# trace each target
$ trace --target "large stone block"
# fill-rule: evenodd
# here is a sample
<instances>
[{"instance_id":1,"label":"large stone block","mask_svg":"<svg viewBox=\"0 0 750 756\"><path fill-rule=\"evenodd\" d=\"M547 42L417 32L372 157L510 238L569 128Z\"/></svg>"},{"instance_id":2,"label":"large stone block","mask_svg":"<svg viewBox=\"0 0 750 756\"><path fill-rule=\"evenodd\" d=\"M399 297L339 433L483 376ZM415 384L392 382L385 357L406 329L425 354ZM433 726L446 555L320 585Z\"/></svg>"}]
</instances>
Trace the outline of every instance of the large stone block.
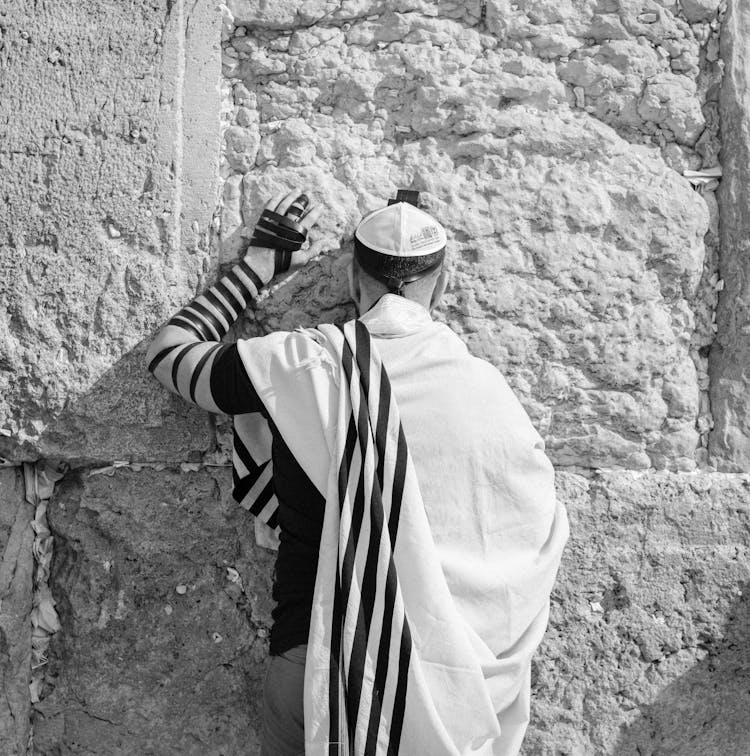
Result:
<instances>
[{"instance_id":1,"label":"large stone block","mask_svg":"<svg viewBox=\"0 0 750 756\"><path fill-rule=\"evenodd\" d=\"M558 472L558 491L569 508L571 535L553 596L550 624L533 671L533 718L523 753L529 756L565 753L569 756L659 754L745 756L750 738L750 723L747 718L750 660L747 630L750 619L750 477L741 475L638 473L621 472L598 475L591 479Z\"/></svg>"},{"instance_id":2,"label":"large stone block","mask_svg":"<svg viewBox=\"0 0 750 756\"><path fill-rule=\"evenodd\" d=\"M0 207L0 225L6 230L0 241L0 364L13 370L0 372L0 426L12 435L0 437L0 455L13 459L33 459L40 455L90 458L185 458L190 450L206 448L210 442L209 428L183 405L176 406L145 370L142 341L199 287L207 260L207 236L218 194L219 124L219 12L208 5L168 1L85 4L69 0L37 7L18 2L3 18L2 40L4 131L0 162L4 199Z\"/></svg>"},{"instance_id":3,"label":"large stone block","mask_svg":"<svg viewBox=\"0 0 750 756\"><path fill-rule=\"evenodd\" d=\"M48 519L56 540L51 583L63 627L52 643L50 671L34 716L35 753L41 754L174 754L202 756L252 753L257 746L261 682L265 667L270 610L271 553L256 548L249 515L229 498L229 470L191 472L118 469L112 476L72 473L59 483L48 509Z\"/></svg>"},{"instance_id":4,"label":"large stone block","mask_svg":"<svg viewBox=\"0 0 750 756\"><path fill-rule=\"evenodd\" d=\"M0 752L9 756L25 756L30 727L31 631L32 590L34 562L32 551L34 536L31 524L34 514L33 506L25 501L22 475L18 469L0 467L0 701Z\"/></svg>"},{"instance_id":5,"label":"large stone block","mask_svg":"<svg viewBox=\"0 0 750 756\"><path fill-rule=\"evenodd\" d=\"M701 407L697 348L714 339L709 310L716 296L702 285L709 215L706 202L650 142L654 130L635 123L634 132L605 125L589 107L578 107L558 67L530 46L505 42L532 36L528 25L567 24L587 51L605 55L604 45L590 45L580 9L551 3L521 3L501 30L487 13L488 34L471 8L437 16L429 3L386 3L375 12L310 2L278 6L239 1L229 5L236 15L225 46L225 73L231 81L231 122L253 132L251 169L236 161L237 125L227 128L227 243L233 251L238 235L249 233L265 201L281 187L306 186L328 208L317 233L333 253L293 277L261 302L243 332L252 334L345 316L346 278L334 260L349 244L357 220L405 186L429 192L430 208L448 228L453 282L439 314L464 337L472 350L502 369L545 439L552 458L560 466L693 469L699 440ZM699 131L700 101L691 73L674 74L656 50L658 41L641 33L645 23L633 18L626 34L634 49L606 52L607 66L628 70L639 93L654 73L653 109L662 120L689 125L691 141ZM650 51L655 65L637 68L636 49ZM664 10L669 29L691 28Z\"/></svg>"},{"instance_id":6,"label":"large stone block","mask_svg":"<svg viewBox=\"0 0 750 756\"><path fill-rule=\"evenodd\" d=\"M64 628L54 640L50 676L33 723L38 753L183 754L237 756L254 751L257 740L261 680L268 646L270 553L256 549L247 515L227 498L228 472L116 471L113 477L69 475L58 487L47 514L57 541L52 583ZM742 475L609 472L590 478L558 472L557 486L570 514L571 536L553 595L550 626L533 666L533 715L524 754L628 754L632 752L740 755L750 735L744 715L750 660L745 642L750 576L750 482Z\"/></svg>"},{"instance_id":7,"label":"large stone block","mask_svg":"<svg viewBox=\"0 0 750 756\"><path fill-rule=\"evenodd\" d=\"M709 450L713 461L719 469L731 471L750 471L750 374L747 367L750 360L750 172L750 54L748 44L750 37L750 7L739 0L731 0L722 26L721 39L721 54L725 69L721 92L722 150L720 155L723 169L723 177L718 193L721 216L721 259L724 288L720 296L717 312L718 334L710 352L711 380L711 409L716 424L710 437Z\"/></svg>"}]
</instances>

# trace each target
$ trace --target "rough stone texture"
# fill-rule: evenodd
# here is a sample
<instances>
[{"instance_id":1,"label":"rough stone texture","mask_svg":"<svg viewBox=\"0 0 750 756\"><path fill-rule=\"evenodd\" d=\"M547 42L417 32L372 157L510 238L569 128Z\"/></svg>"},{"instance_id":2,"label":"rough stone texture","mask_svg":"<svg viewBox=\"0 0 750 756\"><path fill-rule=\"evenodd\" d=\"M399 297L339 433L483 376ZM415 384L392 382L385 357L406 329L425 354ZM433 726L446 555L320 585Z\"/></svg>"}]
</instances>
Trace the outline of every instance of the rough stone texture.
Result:
<instances>
[{"instance_id":1,"label":"rough stone texture","mask_svg":"<svg viewBox=\"0 0 750 756\"><path fill-rule=\"evenodd\" d=\"M746 639L750 613L750 475L629 473L606 473L590 479L558 473L558 491L568 506L572 533L554 594L549 628L533 670L534 715L524 747L525 756L609 754L616 756L675 754L682 756L746 756L750 742L750 645Z\"/></svg>"},{"instance_id":2,"label":"rough stone texture","mask_svg":"<svg viewBox=\"0 0 750 756\"><path fill-rule=\"evenodd\" d=\"M714 339L711 315L716 296L709 282L716 263L703 244L716 204L710 191L702 196L677 171L716 161L716 128L702 113L712 113L716 76L710 65L701 74L698 55L711 37L709 25L693 28L673 8L657 8L656 21L642 21L642 4L621 3L619 11L592 3L488 3L483 17L479 4L385 2L374 8L356 4L294 3L275 5L234 0L225 30L224 74L228 78L224 162L225 185L221 235L225 257L236 255L264 200L279 186L308 185L329 210L318 231L336 255L346 248L357 220L404 185L430 192L432 209L448 226L454 282L441 313L475 352L501 367L547 441L552 460L563 466L692 469L706 458L695 454L711 421L705 398L705 357L699 351ZM340 317L344 298L343 274L326 281L334 265L324 258L258 307L246 334Z\"/></svg>"},{"instance_id":3,"label":"rough stone texture","mask_svg":"<svg viewBox=\"0 0 750 756\"><path fill-rule=\"evenodd\" d=\"M33 507L24 499L23 480L19 471L14 469L0 469L0 753L9 755L25 754L29 735L30 698L29 693L31 654L31 623L33 566L34 562L31 549L34 538L31 523L34 514Z\"/></svg>"},{"instance_id":4,"label":"rough stone texture","mask_svg":"<svg viewBox=\"0 0 750 756\"><path fill-rule=\"evenodd\" d=\"M57 542L52 584L64 628L55 639L48 687L34 718L36 753L121 754L136 753L238 756L254 752L269 613L270 556L254 546L249 519L228 498L228 470L191 472L117 470L113 476L68 475L55 494L47 514ZM750 686L750 656L745 638L750 580L750 478L743 475L622 472L583 476L558 472L557 485L571 518L571 538L553 597L550 625L533 671L533 718L524 750L525 756L656 753L741 755L750 735L746 715ZM227 566L238 570L244 589L227 579Z\"/></svg>"},{"instance_id":5,"label":"rough stone texture","mask_svg":"<svg viewBox=\"0 0 750 756\"><path fill-rule=\"evenodd\" d=\"M721 207L722 276L725 282L717 313L719 331L711 352L711 404L715 422L709 449L718 469L733 471L750 470L750 405L748 401L750 346L750 232L750 52L747 47L750 36L750 7L745 3L734 1L722 27L721 52L725 67L721 98L723 176L719 192Z\"/></svg>"},{"instance_id":6,"label":"rough stone texture","mask_svg":"<svg viewBox=\"0 0 750 756\"><path fill-rule=\"evenodd\" d=\"M265 4L234 0L223 28L224 103L218 101L219 11L204 4L170 3L84 6L64 1L33 16L20 6L5 16L2 57L16 77L3 77L3 105L10 114L2 160L6 185L3 215L0 363L15 370L0 396L0 454L13 460L60 455L76 464L120 458L177 462L214 449L214 430L205 418L159 388L143 371L144 344L158 324L214 275L217 260L209 250L209 221L217 203L218 119L224 123L219 259L228 260L238 252L262 202L278 183L310 182L331 211L319 231L335 258L346 247L356 220L404 183L430 192L450 231L455 277L443 314L479 352L504 369L561 466L689 469L707 461L699 446L712 425L703 352L711 342L716 262L711 244L716 205L711 188L697 193L678 172L716 163L717 7L631 2L422 2ZM346 315L344 278L326 257L267 300L243 332L253 333Z\"/></svg>"},{"instance_id":7,"label":"rough stone texture","mask_svg":"<svg viewBox=\"0 0 750 756\"><path fill-rule=\"evenodd\" d=\"M48 509L48 519L57 542L51 582L63 628L53 640L51 669L41 703L34 707L35 754L153 754L238 755L256 752L259 691L268 651L266 636L270 620L270 554L255 546L250 516L230 499L228 470L192 472L119 470L113 475L70 474L58 487Z\"/></svg>"},{"instance_id":8,"label":"rough stone texture","mask_svg":"<svg viewBox=\"0 0 750 756\"><path fill-rule=\"evenodd\" d=\"M226 8L181 0L27 3L14 0L0 10L0 455L12 461L61 456L73 467L56 492L48 516L57 540L52 585L61 619L33 728L36 754L245 754L255 749L269 612L270 555L255 548L250 522L228 497L229 475L228 462L228 419L208 417L162 389L144 370L145 345L159 325L241 250L267 196L302 181L329 208L316 233L328 249L313 265L275 285L235 330L246 336L351 316L341 258L358 219L403 186L421 189L450 232L452 284L440 314L472 347L503 370L547 442L571 516L572 534L556 592L550 629L534 669L534 715L524 754L743 754L747 753L749 487L734 471L748 470L747 347L748 110L747 7L715 0L439 0L260 2L229 0ZM23 752L28 731L28 641L31 577L29 515L13 471L0 471L0 569L12 587L0 607L0 676L7 703L0 711L0 752ZM681 172L715 167L721 158L725 176L693 188ZM124 460L148 462L93 476L90 467ZM728 474L675 473L711 464Z\"/></svg>"},{"instance_id":9,"label":"rough stone texture","mask_svg":"<svg viewBox=\"0 0 750 756\"><path fill-rule=\"evenodd\" d=\"M219 14L206 3L184 5L173 0L89 3L68 0L51 4L11 3L2 13L0 100L2 131L0 170L4 201L0 205L0 426L12 434L0 437L0 455L14 460L35 458L40 454L76 459L155 458L179 460L209 445L211 436L203 416L170 398L144 370L145 338L200 286L205 264L208 226L218 197L219 54Z\"/></svg>"}]
</instances>

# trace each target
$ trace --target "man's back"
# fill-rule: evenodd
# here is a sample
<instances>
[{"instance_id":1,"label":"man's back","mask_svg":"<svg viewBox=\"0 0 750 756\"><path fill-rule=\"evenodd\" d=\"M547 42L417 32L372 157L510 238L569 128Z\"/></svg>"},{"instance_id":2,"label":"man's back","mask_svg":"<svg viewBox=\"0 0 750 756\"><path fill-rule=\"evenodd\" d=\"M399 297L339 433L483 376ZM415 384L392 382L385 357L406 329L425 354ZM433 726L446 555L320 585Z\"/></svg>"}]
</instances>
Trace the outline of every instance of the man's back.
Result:
<instances>
[{"instance_id":1,"label":"man's back","mask_svg":"<svg viewBox=\"0 0 750 756\"><path fill-rule=\"evenodd\" d=\"M352 299L363 316L343 329L327 326L223 343L227 330L275 274L305 264L315 253L299 247L322 210L297 191L272 199L262 211L249 250L218 283L174 315L147 351L148 369L169 389L208 411L234 415L233 497L257 515L257 534L270 544L268 527L281 527L269 672L264 685L263 753L328 753L331 745L377 739L409 753L517 754L529 715L530 661L546 629L550 593L567 533L567 518L554 493L554 473L539 436L500 373L486 362L470 357L458 336L429 317L448 283L443 264L447 235L438 222L418 208L418 194L400 191L394 203L370 213L357 226L348 273ZM359 371L373 373L367 403L363 403ZM389 373L392 395L381 377Z\"/></svg>"},{"instance_id":2,"label":"man's back","mask_svg":"<svg viewBox=\"0 0 750 756\"><path fill-rule=\"evenodd\" d=\"M534 582L537 573L527 561L536 559L549 533L556 513L552 466L544 452L544 443L502 375L490 364L469 354L461 339L447 326L432 319L424 306L388 293L361 319L370 333L390 379L432 533L447 582L460 611L480 637L497 655L517 641L516 628L524 628L546 607L547 597ZM289 449L323 496L331 460L326 436L332 424L326 408L334 406L336 386L330 379L330 366L316 357L319 348L304 331L242 342L240 349L250 376ZM484 591L476 592L477 575L487 575ZM486 611L493 604L497 612Z\"/></svg>"},{"instance_id":3,"label":"man's back","mask_svg":"<svg viewBox=\"0 0 750 756\"><path fill-rule=\"evenodd\" d=\"M536 575L523 562L538 552L548 537L556 509L552 485L553 467L544 453L544 442L500 372L486 361L471 356L463 342L448 326L432 320L424 308L402 298L386 295L372 312L363 316L388 373L419 483L430 527L448 585L460 608L484 642L499 654L516 640L513 628L525 627L542 605L528 599L539 594L537 585L522 586L527 576ZM477 574L493 574L482 595L465 591L466 584L476 585ZM498 611L489 614L486 608L494 603ZM506 575L508 580L496 580L498 575Z\"/></svg>"}]
</instances>

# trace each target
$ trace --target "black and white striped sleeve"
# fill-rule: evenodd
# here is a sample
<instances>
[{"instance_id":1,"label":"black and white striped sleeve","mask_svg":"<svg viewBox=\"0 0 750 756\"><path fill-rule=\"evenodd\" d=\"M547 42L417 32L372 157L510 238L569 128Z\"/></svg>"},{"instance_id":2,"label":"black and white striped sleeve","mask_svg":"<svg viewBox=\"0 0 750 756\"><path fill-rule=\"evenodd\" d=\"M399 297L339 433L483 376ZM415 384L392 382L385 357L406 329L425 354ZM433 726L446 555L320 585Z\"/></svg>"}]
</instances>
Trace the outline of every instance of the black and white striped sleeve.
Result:
<instances>
[{"instance_id":1,"label":"black and white striped sleeve","mask_svg":"<svg viewBox=\"0 0 750 756\"><path fill-rule=\"evenodd\" d=\"M235 345L220 342L230 327L257 294L264 283L243 258L217 283L178 312L159 333L147 352L148 369L165 387L207 411L231 414L265 411L250 381Z\"/></svg>"}]
</instances>

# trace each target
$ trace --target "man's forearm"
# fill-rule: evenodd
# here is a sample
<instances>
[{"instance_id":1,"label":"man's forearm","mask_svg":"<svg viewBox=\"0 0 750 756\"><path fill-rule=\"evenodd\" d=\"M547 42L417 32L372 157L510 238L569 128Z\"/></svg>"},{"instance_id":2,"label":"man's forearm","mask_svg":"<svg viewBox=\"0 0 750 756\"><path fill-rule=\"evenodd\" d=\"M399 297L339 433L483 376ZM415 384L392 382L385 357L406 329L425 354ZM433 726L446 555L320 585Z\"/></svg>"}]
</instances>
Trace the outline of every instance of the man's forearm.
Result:
<instances>
[{"instance_id":1,"label":"man's forearm","mask_svg":"<svg viewBox=\"0 0 750 756\"><path fill-rule=\"evenodd\" d=\"M220 280L176 313L157 335L148 350L146 357L148 369L165 387L209 411L218 412L222 411L211 388L212 367L217 360L230 346L222 343L221 339L244 310L253 302L259 291L273 276L273 249L251 248L245 256Z\"/></svg>"},{"instance_id":2,"label":"man's forearm","mask_svg":"<svg viewBox=\"0 0 750 756\"><path fill-rule=\"evenodd\" d=\"M256 249L248 252L236 265L213 286L179 311L168 323L185 329L201 341L212 340L219 341L226 333L239 316L257 296L258 292L270 279L273 270L265 281L262 275L262 259L257 253L261 251Z\"/></svg>"},{"instance_id":3,"label":"man's forearm","mask_svg":"<svg viewBox=\"0 0 750 756\"><path fill-rule=\"evenodd\" d=\"M306 263L314 253L313 247L306 251L300 250L308 231L322 212L322 206L309 205L308 195L296 190L285 195L281 193L266 204L256 225L249 249L240 261L217 283L180 310L157 335L146 354L148 370L168 389L209 411L233 413L259 411L260 400L252 397L246 374L236 346L220 342L231 326L257 296L259 290L272 279L275 272L284 272L292 266Z\"/></svg>"}]
</instances>

